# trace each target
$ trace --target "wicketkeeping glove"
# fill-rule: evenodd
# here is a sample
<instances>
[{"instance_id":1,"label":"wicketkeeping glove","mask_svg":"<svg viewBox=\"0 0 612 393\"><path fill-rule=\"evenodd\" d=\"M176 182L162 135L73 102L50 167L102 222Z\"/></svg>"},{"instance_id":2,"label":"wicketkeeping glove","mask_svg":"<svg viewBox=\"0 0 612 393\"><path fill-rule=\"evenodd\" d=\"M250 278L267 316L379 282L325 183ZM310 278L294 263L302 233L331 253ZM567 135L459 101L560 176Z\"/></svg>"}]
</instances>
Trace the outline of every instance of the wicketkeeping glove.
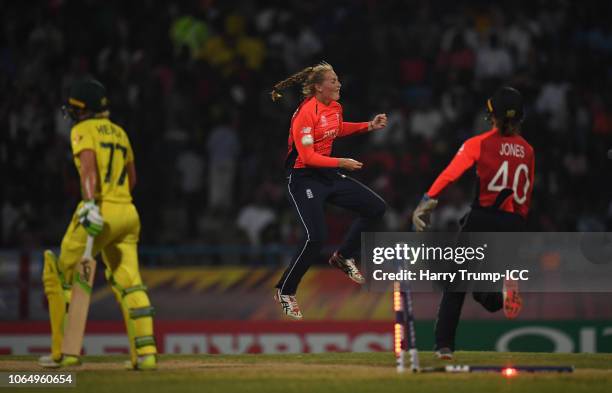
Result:
<instances>
[{"instance_id":1,"label":"wicketkeeping glove","mask_svg":"<svg viewBox=\"0 0 612 393\"><path fill-rule=\"evenodd\" d=\"M424 195L418 206L416 208L413 213L412 220L414 226L417 232L422 232L426 230L428 226L429 217L430 213L434 210L438 203L438 199L433 199L426 195Z\"/></svg>"},{"instance_id":2,"label":"wicketkeeping glove","mask_svg":"<svg viewBox=\"0 0 612 393\"><path fill-rule=\"evenodd\" d=\"M94 201L88 201L83 204L83 206L78 210L77 214L79 219L79 222L84 228L90 236L95 236L99 235L102 231L104 222L100 212L99 208Z\"/></svg>"}]
</instances>

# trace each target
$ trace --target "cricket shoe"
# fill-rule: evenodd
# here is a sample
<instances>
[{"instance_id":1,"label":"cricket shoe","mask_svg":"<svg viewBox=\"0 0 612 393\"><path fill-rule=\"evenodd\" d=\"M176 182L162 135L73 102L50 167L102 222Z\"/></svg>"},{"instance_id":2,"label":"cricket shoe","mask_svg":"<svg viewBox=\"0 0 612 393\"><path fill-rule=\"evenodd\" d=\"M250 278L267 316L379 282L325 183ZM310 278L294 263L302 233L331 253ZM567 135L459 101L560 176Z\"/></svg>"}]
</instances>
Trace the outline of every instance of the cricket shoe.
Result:
<instances>
[{"instance_id":1,"label":"cricket shoe","mask_svg":"<svg viewBox=\"0 0 612 393\"><path fill-rule=\"evenodd\" d=\"M350 279L359 284L363 284L365 281L365 279L357 267L353 258L345 258L336 251L329 259L329 264L343 271Z\"/></svg>"},{"instance_id":2,"label":"cricket shoe","mask_svg":"<svg viewBox=\"0 0 612 393\"><path fill-rule=\"evenodd\" d=\"M45 368L59 368L79 366L82 364L80 358L76 356L67 355L63 355L59 361L54 359L51 355L47 355L39 357L38 362L39 365Z\"/></svg>"},{"instance_id":3,"label":"cricket shoe","mask_svg":"<svg viewBox=\"0 0 612 393\"><path fill-rule=\"evenodd\" d=\"M51 355L46 355L39 357L38 362L38 363L41 367L48 368L58 368L62 367L60 361L56 361Z\"/></svg>"},{"instance_id":4,"label":"cricket shoe","mask_svg":"<svg viewBox=\"0 0 612 393\"><path fill-rule=\"evenodd\" d=\"M291 318L298 320L301 320L303 317L296 299L295 295L282 295L280 289L278 289L275 295L275 299L280 303L284 313Z\"/></svg>"},{"instance_id":5,"label":"cricket shoe","mask_svg":"<svg viewBox=\"0 0 612 393\"><path fill-rule=\"evenodd\" d=\"M137 361L135 365L130 361L125 361L124 365L127 370L144 371L153 371L157 369L157 359L155 354L148 355L138 356Z\"/></svg>"},{"instance_id":6,"label":"cricket shoe","mask_svg":"<svg viewBox=\"0 0 612 393\"><path fill-rule=\"evenodd\" d=\"M519 281L515 280L505 279L503 286L503 309L505 316L509 319L513 319L517 317L520 312L522 308L523 303L522 298L519 293L518 282Z\"/></svg>"},{"instance_id":7,"label":"cricket shoe","mask_svg":"<svg viewBox=\"0 0 612 393\"><path fill-rule=\"evenodd\" d=\"M446 347L445 347L438 349L435 353L435 355L438 359L443 360L453 360L453 352L450 348Z\"/></svg>"}]
</instances>

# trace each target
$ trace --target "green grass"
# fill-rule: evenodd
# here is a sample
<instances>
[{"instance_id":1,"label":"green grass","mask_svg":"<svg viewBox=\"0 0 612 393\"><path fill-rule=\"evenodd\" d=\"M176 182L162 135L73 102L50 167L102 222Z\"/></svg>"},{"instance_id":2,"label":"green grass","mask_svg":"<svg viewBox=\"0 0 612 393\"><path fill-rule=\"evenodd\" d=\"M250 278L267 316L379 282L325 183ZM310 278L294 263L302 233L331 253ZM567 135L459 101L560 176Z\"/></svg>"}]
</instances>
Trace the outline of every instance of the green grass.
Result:
<instances>
[{"instance_id":1,"label":"green grass","mask_svg":"<svg viewBox=\"0 0 612 393\"><path fill-rule=\"evenodd\" d=\"M404 392L451 392L455 393L496 392L552 392L556 393L573 392L612 392L612 354L559 354L525 353L457 352L455 364L476 364L575 365L576 371L572 374L522 374L512 378L504 378L497 374L414 374L407 372L401 375L396 374L392 353L343 353L288 355L166 355L160 357L159 370L155 372L131 372L122 370L121 366L126 357L84 357L86 364L80 369L75 369L77 376L77 388L60 389L55 387L52 392L108 392L117 393L126 391L142 393L161 392L263 392L270 393L309 392L375 392L379 393ZM0 356L0 371L15 370L41 371L35 364L35 356ZM422 366L432 366L445 364L434 360L432 352L421 352ZM42 390L21 388L19 392L39 392Z\"/></svg>"}]
</instances>

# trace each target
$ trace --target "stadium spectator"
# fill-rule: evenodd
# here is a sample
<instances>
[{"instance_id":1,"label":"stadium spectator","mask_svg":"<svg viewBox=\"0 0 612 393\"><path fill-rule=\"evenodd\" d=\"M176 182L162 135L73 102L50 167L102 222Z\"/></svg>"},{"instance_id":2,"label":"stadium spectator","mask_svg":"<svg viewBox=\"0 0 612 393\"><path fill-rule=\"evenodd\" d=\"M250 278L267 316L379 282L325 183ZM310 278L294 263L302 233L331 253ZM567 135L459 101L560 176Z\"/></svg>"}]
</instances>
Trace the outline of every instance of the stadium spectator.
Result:
<instances>
[{"instance_id":1,"label":"stadium spectator","mask_svg":"<svg viewBox=\"0 0 612 393\"><path fill-rule=\"evenodd\" d=\"M209 198L208 203L211 208L223 207L230 208L233 200L233 189L238 156L240 149L240 142L236 131L231 123L223 123L214 128L208 138L207 144L207 148L209 159Z\"/></svg>"},{"instance_id":2,"label":"stadium spectator","mask_svg":"<svg viewBox=\"0 0 612 393\"><path fill-rule=\"evenodd\" d=\"M129 2L37 1L35 13L31 2L3 2L0 6L0 84L3 90L0 105L0 171L4 186L0 188L1 222L14 222L15 212L30 206L36 209L37 225L4 226L1 246L19 247L27 237L35 247L52 243L61 234L53 222L66 222L71 208L79 197L78 179L70 161L68 139L69 123L61 117L57 105L74 79L90 73L104 82L112 93L113 120L130 130L143 186L135 191L143 222L142 245L189 242L191 216L181 204L190 192L179 182L188 165L184 152L199 149L205 170L201 187L190 195L200 201L196 225L198 242L209 242L205 236L225 226L235 227L236 213L255 199L259 185L267 182L284 189L284 174L277 170L283 159L283 139L287 129L287 114L300 97L288 93L284 104L272 105L264 94L274 81L297 70L302 64L328 60L343 74L347 117L382 105L389 116L389 130L351 141L351 153L361 159L383 150L386 162L395 163L386 178L378 182L380 166L366 166L359 176L400 196L388 199L399 216L409 214L420 192L472 131L486 129L479 103L502 83L518 85L526 98L525 134L539 154L536 195L529 221L532 230L577 230L580 218L567 207L581 203L572 185L580 184L583 193L590 195L603 218L610 199L610 187L595 180L608 178L606 152L612 145L612 118L609 89L612 78L612 40L605 17L612 12L610 3L553 1L547 5L519 2L493 4L458 1L451 8L440 2L417 3L408 14L403 1L374 2L362 0L329 4L317 0L306 5L296 0L281 3L244 0L230 5L220 1L148 2L137 7ZM298 226L282 198L270 205L281 224L277 242L298 241L293 234ZM153 199L146 190L154 181L165 185ZM208 148L214 132L226 144L225 148ZM235 121L226 133L228 122L218 114L230 110ZM471 199L471 190L461 185L464 204ZM12 190L24 190L17 205ZM245 237L235 237L228 242L249 242ZM427 100L433 104L426 110L421 105ZM179 140L194 141L188 147ZM52 175L54 181L38 181Z\"/></svg>"},{"instance_id":3,"label":"stadium spectator","mask_svg":"<svg viewBox=\"0 0 612 393\"><path fill-rule=\"evenodd\" d=\"M188 148L179 153L176 164L177 168L180 173L180 190L184 198L189 224L189 236L192 237L196 234L196 223L199 216L199 211L202 204L200 197L203 185L204 175L204 163L201 155L191 148Z\"/></svg>"}]
</instances>

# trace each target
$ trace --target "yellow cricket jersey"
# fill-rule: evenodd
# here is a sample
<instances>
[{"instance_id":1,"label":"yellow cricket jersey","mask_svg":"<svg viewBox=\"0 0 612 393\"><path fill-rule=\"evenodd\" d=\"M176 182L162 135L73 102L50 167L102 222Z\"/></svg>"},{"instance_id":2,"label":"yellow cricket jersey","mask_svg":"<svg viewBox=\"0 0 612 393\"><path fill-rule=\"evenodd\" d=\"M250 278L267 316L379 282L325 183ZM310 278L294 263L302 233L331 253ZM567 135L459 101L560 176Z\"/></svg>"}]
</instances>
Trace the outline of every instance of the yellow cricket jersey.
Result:
<instances>
[{"instance_id":1,"label":"yellow cricket jersey","mask_svg":"<svg viewBox=\"0 0 612 393\"><path fill-rule=\"evenodd\" d=\"M76 167L81 173L81 165L79 157L79 152L88 149L95 151L98 171L98 185L95 191L95 199L99 200L120 203L129 203L133 200L130 191L126 164L134 161L133 151L126 132L107 118L93 118L78 123L71 129L71 144Z\"/></svg>"}]
</instances>

